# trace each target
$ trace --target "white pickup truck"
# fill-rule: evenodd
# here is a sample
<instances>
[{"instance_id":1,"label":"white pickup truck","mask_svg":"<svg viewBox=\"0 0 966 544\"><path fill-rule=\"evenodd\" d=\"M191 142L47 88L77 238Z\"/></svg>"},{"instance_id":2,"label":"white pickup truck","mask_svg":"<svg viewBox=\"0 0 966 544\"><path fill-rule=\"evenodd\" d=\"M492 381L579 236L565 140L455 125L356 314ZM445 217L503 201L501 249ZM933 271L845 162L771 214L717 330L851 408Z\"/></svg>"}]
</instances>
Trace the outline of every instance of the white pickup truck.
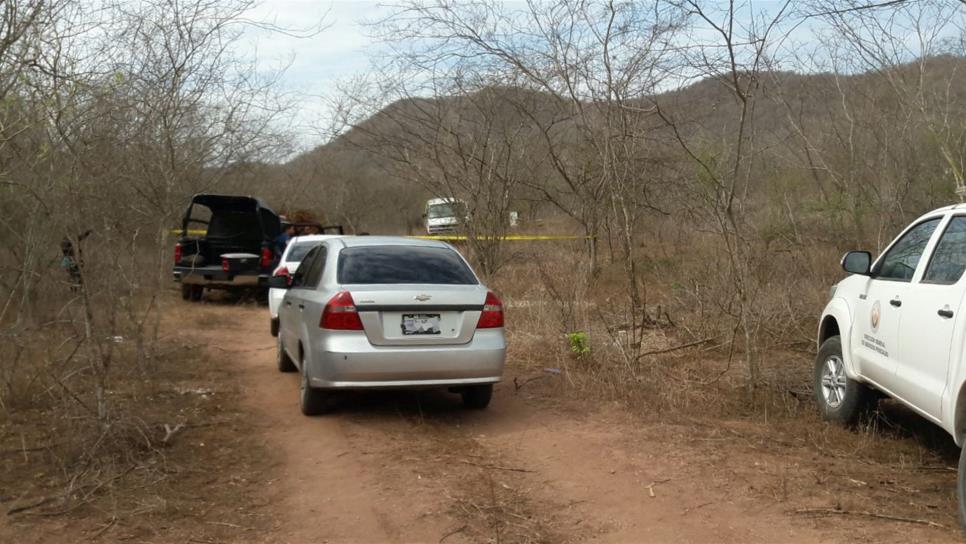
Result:
<instances>
[{"instance_id":1,"label":"white pickup truck","mask_svg":"<svg viewBox=\"0 0 966 544\"><path fill-rule=\"evenodd\" d=\"M966 203L937 209L920 217L902 232L873 263L869 252L853 251L843 257L842 266L850 275L832 288L831 298L821 315L818 339L819 349L815 366L815 397L824 418L847 424L854 424L866 410L871 409L881 394L894 398L949 432L961 448L966 440L966 283L962 276L966 266ZM960 521L966 529L966 452L960 455L957 489Z\"/></svg>"},{"instance_id":2,"label":"white pickup truck","mask_svg":"<svg viewBox=\"0 0 966 544\"><path fill-rule=\"evenodd\" d=\"M454 233L460 229L462 224L468 219L466 211L467 207L464 201L453 198L435 198L427 201L425 211L423 215L427 235L433 235Z\"/></svg>"}]
</instances>

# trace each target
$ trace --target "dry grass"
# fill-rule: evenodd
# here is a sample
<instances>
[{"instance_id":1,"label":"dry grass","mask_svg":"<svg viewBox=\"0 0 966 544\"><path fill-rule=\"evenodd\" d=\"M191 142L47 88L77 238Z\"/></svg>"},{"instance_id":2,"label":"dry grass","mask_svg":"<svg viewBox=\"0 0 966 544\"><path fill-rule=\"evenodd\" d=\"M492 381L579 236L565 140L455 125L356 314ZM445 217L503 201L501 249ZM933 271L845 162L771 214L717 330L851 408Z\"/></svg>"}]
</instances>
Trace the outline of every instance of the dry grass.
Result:
<instances>
[{"instance_id":1,"label":"dry grass","mask_svg":"<svg viewBox=\"0 0 966 544\"><path fill-rule=\"evenodd\" d=\"M728 314L719 304L730 288L708 273L707 261L714 258L714 246L690 238L688 253L674 253L657 241L640 248L647 307L645 318L628 316L619 266L604 259L595 277L576 242L514 245L514 259L489 281L506 303L512 375L537 382L523 386L547 396L599 402L616 401L635 417L705 431L705 438L780 460L788 451L812 450L836 461L839 471L866 485L862 494L843 487L858 509L888 498L897 511L916 518L925 503L947 509L945 489L956 451L942 431L890 403L858 433L823 424L815 415L810 393L813 323L836 276L833 249L817 247L778 255L757 280L755 353L762 371L753 385L744 360L748 345L732 340ZM221 462L250 475L258 471L258 447L247 441L241 414L231 398L235 387L200 348L170 333L174 329L219 328L226 323L194 320L194 313L171 290L162 301L166 318L177 325L151 352L149 375L136 361L135 345L119 342L109 396L113 414L107 429L83 406L92 388L86 364L66 365L70 326L43 328L46 336L32 332L30 343L1 345L5 356L6 409L0 412L0 502L5 511L22 509L9 516L14 524L28 524L35 516L62 516L92 533L102 528L111 534L149 534L172 519L202 519L224 514L236 527L255 527L265 521L246 507L238 488L258 479L243 476L209 496L198 492L222 478ZM506 541L555 540L551 520L533 516L525 499L467 467L465 486L452 490L453 513L466 523L465 535L487 539L498 533ZM809 477L800 469L774 473L757 491L779 502ZM928 491L928 498L901 505L895 502L904 488ZM589 352L575 353L566 333L585 332ZM187 425L165 445L165 426ZM891 483L871 486L884 473L894 473ZM831 264L804 270L801 263L827 261ZM781 270L803 270L797 277ZM470 446L458 450L472 458Z\"/></svg>"},{"instance_id":2,"label":"dry grass","mask_svg":"<svg viewBox=\"0 0 966 544\"><path fill-rule=\"evenodd\" d=\"M706 268L699 267L693 254L652 257L665 254L660 248L640 250L648 255L642 278L646 299L645 316L630 316L621 285L619 264L604 262L594 277L579 248L571 244L532 244L526 257L506 267L493 282L506 301L512 358L527 367L562 369L571 384L605 397L647 404L653 409L683 413L712 406L732 413L744 411L760 401L763 389L779 394L771 401L783 404L788 391L807 391L811 365L805 335L815 317L790 320L770 312L760 312L758 343L752 347L758 352L763 370L757 394L747 395L749 375L742 359L747 347L734 335L727 312L716 306L725 287L712 285ZM763 284L768 290L760 296L764 304L777 307L779 313L804 314L806 306L817 317L822 303L803 300L783 282ZM588 350L577 354L566 333L584 332ZM773 325L782 322L791 323L786 328ZM774 406L761 405L766 411Z\"/></svg>"},{"instance_id":3,"label":"dry grass","mask_svg":"<svg viewBox=\"0 0 966 544\"><path fill-rule=\"evenodd\" d=\"M552 246L531 247L532 255L507 267L493 283L505 298L512 360L524 367L522 374L538 377L547 368L560 369L563 380L539 380L545 394L584 398L595 403L617 401L634 419L681 427L692 439L712 441L725 455L719 462L730 466L730 455L762 460L761 468L733 467L739 480L745 470L756 494L773 501L891 514L955 528L955 497L952 489L958 450L946 433L894 402L887 401L857 429L845 429L820 421L814 406L811 384L817 322L830 286L842 276L837 267L838 249L821 244L770 253L754 279L753 345L731 335L733 320L722 301L731 296L731 287L707 266L718 257L711 242L691 235L685 241L686 253L674 253L654 242L641 250L648 311L640 352L667 351L628 361L626 340L630 324L643 321L627 317L617 264L604 263L596 279L589 279L579 253ZM589 353L574 354L564 332L581 331L587 334ZM750 349L760 369L754 382L746 361ZM803 489L817 489L812 495L789 497ZM672 349L706 339L711 340L680 349ZM827 471L817 469L816 461L829 466Z\"/></svg>"},{"instance_id":4,"label":"dry grass","mask_svg":"<svg viewBox=\"0 0 966 544\"><path fill-rule=\"evenodd\" d=\"M148 538L166 531L172 520L194 519L197 524L210 516L227 524L200 526L191 534L219 538L232 527L254 527L263 523L238 488L239 481L256 481L264 453L243 428L244 418L237 404L238 387L233 379L225 379L224 371L206 355L202 347L181 338L176 329L153 349L149 375L135 363L135 345L122 339L116 346L116 365L107 394L111 410L107 425L88 404L93 378L86 365L71 366L58 346L33 335L30 350L24 350L24 365L34 371L19 374L29 387L13 386L18 393L0 415L0 512L8 521L6 528L0 525L0 537L26 534L20 531L40 520L59 519L74 535ZM222 482L221 466L232 466L232 482ZM42 540L50 524L40 524L41 532L25 533ZM181 325L189 329L198 325L187 320ZM173 302L177 294L172 291L164 295Z\"/></svg>"},{"instance_id":5,"label":"dry grass","mask_svg":"<svg viewBox=\"0 0 966 544\"><path fill-rule=\"evenodd\" d=\"M762 421L792 421L812 418L811 384L817 320L827 299L828 288L841 278L837 249L818 242L807 245L763 243L748 289L753 291L748 338L735 333L735 317L727 302L734 294L734 287L726 283L712 265L723 257L713 239L703 234L675 232L656 236L640 248L641 282L646 304L644 316L630 316L619 263L604 259L594 275L579 242L538 242L517 246L518 257L490 281L506 302L511 360L531 375L560 371L565 384L590 398L621 401L637 412L654 414L671 422L714 413L718 417L748 417ZM578 354L566 333L584 332L588 351ZM758 375L753 379L747 362L753 356Z\"/></svg>"}]
</instances>

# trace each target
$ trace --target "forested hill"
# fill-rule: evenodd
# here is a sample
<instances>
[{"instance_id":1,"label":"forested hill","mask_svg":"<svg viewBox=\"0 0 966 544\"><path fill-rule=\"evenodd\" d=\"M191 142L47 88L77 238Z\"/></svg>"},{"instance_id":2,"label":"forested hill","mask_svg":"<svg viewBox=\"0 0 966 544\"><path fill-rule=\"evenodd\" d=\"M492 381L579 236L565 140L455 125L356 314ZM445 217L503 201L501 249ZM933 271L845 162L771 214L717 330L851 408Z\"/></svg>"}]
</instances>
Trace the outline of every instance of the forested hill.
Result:
<instances>
[{"instance_id":1,"label":"forested hill","mask_svg":"<svg viewBox=\"0 0 966 544\"><path fill-rule=\"evenodd\" d=\"M966 59L939 56L889 72L847 75L762 72L753 85L739 81L747 90L746 137L754 141L749 164L760 172L760 182L746 190L748 200L767 202L792 195L798 203L835 208L890 205L913 210L952 199L953 184L947 174L948 165L935 146L937 138L946 140L954 155L964 156L966 111ZM614 114L615 105L587 102L578 104L545 92L507 87L489 87L459 96L401 99L379 110L333 140L270 170L268 175L287 190L276 194L275 204L284 208L300 205L321 209L330 220L344 222L360 230L395 231L418 228L422 202L442 185L431 178L444 174L421 153L461 133L461 151L470 156L487 140L511 141L529 160L517 161L515 176L526 181L513 186L519 209L531 209L533 214L555 215L553 206L531 204L543 182L557 192L560 177L545 159L552 145L564 150L569 160L595 152L584 131L602 130L588 125ZM654 173L664 178L653 197L662 209L672 209L685 197L671 189L679 176L695 176L694 165L667 166L684 157L684 143L690 152L712 154L718 162L737 145L742 106L730 79L705 79L681 90L626 102L620 106L635 113L633 119L640 145L630 152L641 154L642 164L658 160L664 166Z\"/></svg>"}]
</instances>

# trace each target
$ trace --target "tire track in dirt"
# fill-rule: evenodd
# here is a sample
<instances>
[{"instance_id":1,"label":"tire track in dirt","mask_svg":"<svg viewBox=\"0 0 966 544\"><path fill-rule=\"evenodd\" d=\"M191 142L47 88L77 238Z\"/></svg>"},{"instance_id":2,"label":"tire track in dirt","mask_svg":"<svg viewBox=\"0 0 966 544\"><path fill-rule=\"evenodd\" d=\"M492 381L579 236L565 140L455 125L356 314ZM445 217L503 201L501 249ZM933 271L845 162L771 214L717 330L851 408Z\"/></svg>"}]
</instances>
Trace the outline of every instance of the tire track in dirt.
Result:
<instances>
[{"instance_id":1,"label":"tire track in dirt","mask_svg":"<svg viewBox=\"0 0 966 544\"><path fill-rule=\"evenodd\" d=\"M461 409L458 397L441 392L386 392L349 395L334 414L306 419L297 408L297 376L277 373L265 309L207 304L198 309L213 316L219 327L198 333L231 372L240 373L244 391L242 403L251 413L251 427L275 458L262 490L272 524L271 530L253 540L261 542L579 542L851 542L857 540L939 542L955 541L950 530L839 518L808 519L790 513L795 503L762 499L754 467L786 464L797 471L796 459L750 451L680 426L640 425L614 406L583 409L574 403L555 403L534 386L517 393L511 384L500 384L489 409L478 413Z\"/></svg>"},{"instance_id":2,"label":"tire track in dirt","mask_svg":"<svg viewBox=\"0 0 966 544\"><path fill-rule=\"evenodd\" d=\"M513 462L469 433L480 421L498 424L512 414L495 406L480 412L464 411L458 396L436 391L347 394L334 414L313 418L303 417L297 406L297 375L279 373L275 368L273 343L260 309L206 304L198 309L214 315L219 328L205 331L202 336L213 357L219 357L241 374L244 404L251 412L252 431L262 436L267 450L275 452L274 474L266 478L265 495L274 512L272 533L263 537L266 542L439 542L564 542L574 537L553 531L569 512L566 504L544 499L536 504L531 497L531 487L545 485L532 474L513 466Z\"/></svg>"},{"instance_id":3,"label":"tire track in dirt","mask_svg":"<svg viewBox=\"0 0 966 544\"><path fill-rule=\"evenodd\" d=\"M427 501L418 485L399 490L385 473L390 461L383 452L392 447L385 440L360 447L360 436L337 417L306 418L299 411L297 399L298 377L293 374L280 374L275 367L273 350L274 340L267 333L267 319L257 319L251 309L209 307L205 311L232 312L234 325L207 334L208 343L233 352L231 365L243 374L244 404L252 413L251 422L254 432L262 436L267 450L276 456L273 474L266 478L265 494L272 511L273 529L265 538L265 542L392 542L436 540L445 527L432 516L433 501Z\"/></svg>"}]
</instances>

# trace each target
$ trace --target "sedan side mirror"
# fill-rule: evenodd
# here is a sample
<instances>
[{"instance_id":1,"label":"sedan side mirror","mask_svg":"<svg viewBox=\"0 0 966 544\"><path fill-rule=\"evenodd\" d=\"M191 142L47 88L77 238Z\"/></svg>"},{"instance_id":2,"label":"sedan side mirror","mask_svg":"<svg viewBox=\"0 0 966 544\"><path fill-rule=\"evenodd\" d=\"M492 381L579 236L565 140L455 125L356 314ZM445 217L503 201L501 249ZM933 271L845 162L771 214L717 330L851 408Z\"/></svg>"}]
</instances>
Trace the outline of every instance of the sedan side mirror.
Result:
<instances>
[{"instance_id":1,"label":"sedan side mirror","mask_svg":"<svg viewBox=\"0 0 966 544\"><path fill-rule=\"evenodd\" d=\"M850 251L844 255L841 261L841 265L846 272L853 274L865 275L866 276L870 275L871 255L868 251Z\"/></svg>"}]
</instances>

